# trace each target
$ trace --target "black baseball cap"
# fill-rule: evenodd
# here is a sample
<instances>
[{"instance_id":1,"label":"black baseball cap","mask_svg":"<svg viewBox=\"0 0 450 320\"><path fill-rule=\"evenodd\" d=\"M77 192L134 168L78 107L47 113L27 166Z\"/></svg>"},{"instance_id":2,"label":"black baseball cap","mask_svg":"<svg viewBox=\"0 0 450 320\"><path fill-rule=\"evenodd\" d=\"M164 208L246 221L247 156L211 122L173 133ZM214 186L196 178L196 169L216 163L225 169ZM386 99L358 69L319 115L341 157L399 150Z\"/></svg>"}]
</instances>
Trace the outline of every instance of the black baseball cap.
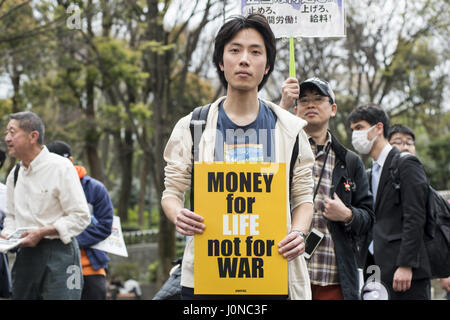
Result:
<instances>
[{"instance_id":1,"label":"black baseball cap","mask_svg":"<svg viewBox=\"0 0 450 320\"><path fill-rule=\"evenodd\" d=\"M306 80L300 84L300 96L302 91L308 88L314 87L318 89L323 95L327 96L331 99L333 104L335 103L335 95L328 82L316 77L314 77Z\"/></svg>"},{"instance_id":2,"label":"black baseball cap","mask_svg":"<svg viewBox=\"0 0 450 320\"><path fill-rule=\"evenodd\" d=\"M66 158L72 157L71 156L71 148L68 144L63 141L56 140L46 145L48 150L51 152L55 153Z\"/></svg>"}]
</instances>

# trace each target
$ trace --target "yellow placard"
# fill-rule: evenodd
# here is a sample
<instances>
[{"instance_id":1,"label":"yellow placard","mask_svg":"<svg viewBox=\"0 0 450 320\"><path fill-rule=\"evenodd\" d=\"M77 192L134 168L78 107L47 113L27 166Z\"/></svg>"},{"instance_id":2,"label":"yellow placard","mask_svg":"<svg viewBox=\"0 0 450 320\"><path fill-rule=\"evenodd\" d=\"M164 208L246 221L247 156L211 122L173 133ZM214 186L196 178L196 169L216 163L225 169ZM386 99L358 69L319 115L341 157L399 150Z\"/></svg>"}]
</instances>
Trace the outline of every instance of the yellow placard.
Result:
<instances>
[{"instance_id":1,"label":"yellow placard","mask_svg":"<svg viewBox=\"0 0 450 320\"><path fill-rule=\"evenodd\" d=\"M287 260L278 253L278 243L286 236L287 220L286 222L287 198L286 167L284 163L207 163L194 163L194 211L203 217L206 227L203 234L195 235L194 290L195 294L245 294L249 295L266 294L288 294L288 279Z\"/></svg>"}]
</instances>

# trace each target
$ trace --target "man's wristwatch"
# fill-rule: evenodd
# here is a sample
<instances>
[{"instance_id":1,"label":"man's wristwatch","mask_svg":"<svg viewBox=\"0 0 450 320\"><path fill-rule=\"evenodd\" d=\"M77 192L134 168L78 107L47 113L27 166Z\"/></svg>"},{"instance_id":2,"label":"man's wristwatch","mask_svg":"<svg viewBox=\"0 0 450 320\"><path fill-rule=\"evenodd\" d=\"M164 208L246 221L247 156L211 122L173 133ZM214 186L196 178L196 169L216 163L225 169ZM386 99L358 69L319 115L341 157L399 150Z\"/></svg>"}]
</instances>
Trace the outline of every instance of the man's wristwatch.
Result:
<instances>
[{"instance_id":1,"label":"man's wristwatch","mask_svg":"<svg viewBox=\"0 0 450 320\"><path fill-rule=\"evenodd\" d=\"M303 238L305 241L306 239L306 235L301 231L296 229L292 229L294 230L291 230L291 232L296 232L300 234Z\"/></svg>"}]
</instances>

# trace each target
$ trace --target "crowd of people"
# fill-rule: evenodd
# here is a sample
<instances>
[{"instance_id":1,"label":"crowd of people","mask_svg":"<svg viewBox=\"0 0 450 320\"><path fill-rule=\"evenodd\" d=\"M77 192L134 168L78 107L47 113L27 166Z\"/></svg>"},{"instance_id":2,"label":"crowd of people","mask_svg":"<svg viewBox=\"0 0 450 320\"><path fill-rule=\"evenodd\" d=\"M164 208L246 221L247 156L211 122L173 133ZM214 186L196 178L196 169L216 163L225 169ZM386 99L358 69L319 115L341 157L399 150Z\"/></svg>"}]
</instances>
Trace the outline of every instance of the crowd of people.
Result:
<instances>
[{"instance_id":1,"label":"crowd of people","mask_svg":"<svg viewBox=\"0 0 450 320\"><path fill-rule=\"evenodd\" d=\"M20 161L6 178L6 198L3 198L2 209L4 217L0 238L6 239L18 229L25 228L21 236L23 240L16 249L16 257L9 277L8 290L2 291L2 296L18 299L106 299L106 270L109 259L106 253L90 247L107 238L111 233L113 214L113 207L107 191L101 182L87 175L85 167L71 164L73 160L70 146L62 141L54 141L44 146L45 125L35 113L26 111L12 114L6 130L5 140L9 155ZM3 254L2 272L9 273L6 254Z\"/></svg>"},{"instance_id":2,"label":"crowd of people","mask_svg":"<svg viewBox=\"0 0 450 320\"><path fill-rule=\"evenodd\" d=\"M336 97L329 83L317 77L300 82L294 78L287 78L281 86L282 97L279 104L257 97L275 67L276 45L272 30L263 15L253 14L246 17L233 17L222 26L215 39L213 60L226 94L209 105L204 134L198 137L198 161L253 162L284 162L292 171L289 188L289 205L279 218L287 220L288 233L278 244L278 251L288 262L288 295L243 296L244 298L275 299L354 300L361 299L360 268L364 272L368 266L377 265L381 272L381 281L387 288L390 300L431 299L430 284L431 273L423 238L428 184L425 170L417 158L406 159L400 166L400 202L392 188L393 178L389 173L389 165L401 151L415 152L415 134L403 125L390 126L388 115L380 106L370 103L356 107L350 115L347 123L352 133L352 144L356 153L343 146L329 128L338 111ZM91 247L110 236L113 217L113 207L105 185L88 175L85 167L74 165L70 145L60 140L44 145L45 126L37 114L27 111L11 114L6 130L5 140L9 155L20 161L7 176L6 186L0 185L1 238L6 239L19 228L26 228L16 252L15 261L10 274L6 254L0 254L0 296L16 299L107 299L106 273L109 259L106 253ZM194 293L194 235L203 233L206 227L203 216L184 206L184 195L191 187L193 164L193 141L190 134L192 113L178 120L165 149L165 185L161 205L168 219L174 223L177 232L188 237L181 268L181 299L218 299L217 295L199 295ZM316 251L308 260L303 257L306 236L313 227L325 235ZM358 153L371 157L372 167L367 171ZM442 287L449 293L449 279L441 279ZM220 299L236 299L238 295L224 296ZM1 166L5 160L5 155L0 154ZM253 134L262 130L268 134ZM121 285L117 284L116 296ZM294 148L297 156L292 158Z\"/></svg>"},{"instance_id":3,"label":"crowd of people","mask_svg":"<svg viewBox=\"0 0 450 320\"><path fill-rule=\"evenodd\" d=\"M349 117L347 125L351 128L353 148L361 155L369 155L372 160L372 168L367 173L360 157L340 143L329 129L329 123L339 111L335 95L328 82L316 77L300 82L294 78L287 78L281 86L282 96L279 106L257 96L273 69L276 53L275 38L265 18L257 14L231 19L222 26L215 39L213 58L219 77L226 91L226 95L211 103L204 124L204 134L193 141L189 133L192 113L180 119L173 130L165 150L165 189L162 199L162 206L166 215L175 225L178 232L187 236L202 234L206 227L203 217L192 210L184 207L184 194L191 186L191 173L193 169L193 150L197 152L195 161L214 161L249 162L280 161L293 166L293 176L289 187L290 205L287 213L288 233L279 244L279 251L289 262L289 299L360 299L359 269L363 269L363 277L368 266L377 265L381 273L381 281L386 287L390 299L430 299L430 282L431 274L423 239L428 184L423 166L416 158L403 161L401 167L401 202L397 202L388 168L393 158L403 150L414 152L414 134L405 126L397 125L390 127L388 115L381 107L372 103L356 107ZM182 265L181 282L181 299L218 299L216 295L199 295L194 293L194 262L193 237L188 237ZM310 259L304 261L305 236L312 227L324 234L324 238ZM299 149L297 159L291 159L295 143ZM448 291L448 279L441 279L442 286ZM261 298L286 299L286 296L264 296ZM253 134L265 130L267 134L259 135ZM223 299L237 297L221 295ZM283 212L279 219L286 219ZM294 106L294 114L288 112Z\"/></svg>"}]
</instances>

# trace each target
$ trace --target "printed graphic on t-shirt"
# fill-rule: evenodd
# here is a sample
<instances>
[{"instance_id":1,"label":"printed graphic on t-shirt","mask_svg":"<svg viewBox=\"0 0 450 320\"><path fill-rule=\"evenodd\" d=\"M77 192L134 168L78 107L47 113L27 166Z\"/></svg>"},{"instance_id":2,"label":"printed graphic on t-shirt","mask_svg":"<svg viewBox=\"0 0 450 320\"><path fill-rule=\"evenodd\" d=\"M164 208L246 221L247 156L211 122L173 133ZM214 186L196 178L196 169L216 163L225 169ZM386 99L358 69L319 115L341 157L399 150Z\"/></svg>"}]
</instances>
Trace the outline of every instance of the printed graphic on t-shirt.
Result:
<instances>
[{"instance_id":1,"label":"printed graphic on t-shirt","mask_svg":"<svg viewBox=\"0 0 450 320\"><path fill-rule=\"evenodd\" d=\"M248 144L228 145L224 142L224 161L229 162L264 162L263 148L263 144Z\"/></svg>"},{"instance_id":2,"label":"printed graphic on t-shirt","mask_svg":"<svg viewBox=\"0 0 450 320\"><path fill-rule=\"evenodd\" d=\"M219 112L217 126L215 157L215 161L236 162L275 162L274 134L276 121L276 116L272 110L260 101L260 109L257 118L250 124L243 126L239 126L229 119L224 110L222 103L219 107Z\"/></svg>"}]
</instances>

